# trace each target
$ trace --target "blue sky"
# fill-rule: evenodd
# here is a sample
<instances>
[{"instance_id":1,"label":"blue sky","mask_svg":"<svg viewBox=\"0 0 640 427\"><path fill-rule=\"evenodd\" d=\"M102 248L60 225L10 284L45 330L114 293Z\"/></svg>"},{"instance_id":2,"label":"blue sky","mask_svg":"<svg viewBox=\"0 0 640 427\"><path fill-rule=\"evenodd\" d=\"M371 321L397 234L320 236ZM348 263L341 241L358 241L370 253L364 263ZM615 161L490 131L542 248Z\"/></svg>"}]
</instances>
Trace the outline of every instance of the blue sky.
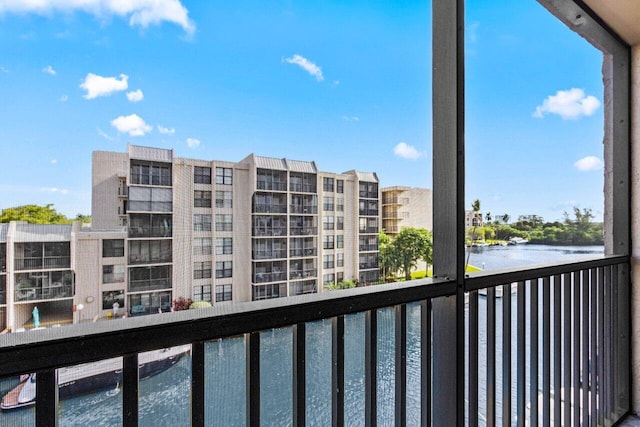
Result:
<instances>
[{"instance_id":1,"label":"blue sky","mask_svg":"<svg viewBox=\"0 0 640 427\"><path fill-rule=\"evenodd\" d=\"M182 157L239 161L251 152L261 155L315 161L321 170L337 172L353 169L378 172L383 186L399 185L431 187L431 4L427 1L221 1L124 0L116 10L108 0L44 0L37 2L10 0L0 3L0 143L3 165L0 171L0 209L27 203L51 203L64 214L90 213L92 150L125 151L127 143L172 148ZM551 221L574 206L590 208L601 218L603 201L601 53L563 26L534 1L505 2L470 0L467 5L467 91L467 200L481 199L483 211L495 214L538 214Z\"/></svg>"}]
</instances>

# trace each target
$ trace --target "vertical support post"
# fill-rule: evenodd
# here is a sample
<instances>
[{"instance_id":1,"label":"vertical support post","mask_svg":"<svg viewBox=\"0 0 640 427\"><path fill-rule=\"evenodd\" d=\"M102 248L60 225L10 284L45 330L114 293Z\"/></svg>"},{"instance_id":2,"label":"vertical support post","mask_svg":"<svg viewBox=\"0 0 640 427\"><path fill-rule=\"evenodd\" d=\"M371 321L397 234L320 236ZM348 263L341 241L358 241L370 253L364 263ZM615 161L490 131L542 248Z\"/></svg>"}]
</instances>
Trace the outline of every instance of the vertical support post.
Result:
<instances>
[{"instance_id":1,"label":"vertical support post","mask_svg":"<svg viewBox=\"0 0 640 427\"><path fill-rule=\"evenodd\" d=\"M246 367L246 402L247 408L246 412L247 420L247 426L256 427L260 425L260 332L253 332L245 335Z\"/></svg>"},{"instance_id":2,"label":"vertical support post","mask_svg":"<svg viewBox=\"0 0 640 427\"><path fill-rule=\"evenodd\" d=\"M406 346L407 342L406 333L407 320L405 303L395 307L395 426L402 427L406 425Z\"/></svg>"},{"instance_id":3,"label":"vertical support post","mask_svg":"<svg viewBox=\"0 0 640 427\"><path fill-rule=\"evenodd\" d=\"M432 364L432 315L431 300L429 299L421 302L421 398L421 425L425 427L431 427L432 423L431 419L432 409Z\"/></svg>"},{"instance_id":4,"label":"vertical support post","mask_svg":"<svg viewBox=\"0 0 640 427\"><path fill-rule=\"evenodd\" d=\"M503 336L502 345L502 412L503 426L508 427L512 426L511 401L511 395L512 375L511 370L512 360L511 323L511 284L509 283L502 286L503 293L502 304L502 326L503 324L502 332Z\"/></svg>"},{"instance_id":5,"label":"vertical support post","mask_svg":"<svg viewBox=\"0 0 640 427\"><path fill-rule=\"evenodd\" d=\"M464 0L434 0L432 5L433 11L433 72L432 76L433 134L433 184L434 276L456 280L458 287L456 296L433 299L433 418L440 425L456 426L464 423L465 368L464 357L464 138Z\"/></svg>"},{"instance_id":6,"label":"vertical support post","mask_svg":"<svg viewBox=\"0 0 640 427\"><path fill-rule=\"evenodd\" d=\"M526 332L525 327L526 315L526 291L525 282L522 281L517 284L517 371L516 375L517 389L517 420L518 424L524 424L526 417Z\"/></svg>"},{"instance_id":7,"label":"vertical support post","mask_svg":"<svg viewBox=\"0 0 640 427\"><path fill-rule=\"evenodd\" d=\"M58 427L58 421L57 417L58 407L58 382L57 369L38 372L36 376L36 385L37 389L36 398L36 427ZM31 381L30 377L27 381Z\"/></svg>"},{"instance_id":8,"label":"vertical support post","mask_svg":"<svg viewBox=\"0 0 640 427\"><path fill-rule=\"evenodd\" d=\"M469 293L468 330L469 337L468 377L468 394L469 398L468 413L468 423L469 427L479 427L478 415L479 403L479 340L478 291L473 291Z\"/></svg>"},{"instance_id":9,"label":"vertical support post","mask_svg":"<svg viewBox=\"0 0 640 427\"><path fill-rule=\"evenodd\" d=\"M529 391L531 406L530 425L535 426L539 426L539 406L540 398L538 390L539 374L539 322L539 296L538 279L532 279L530 282L530 304L529 308L530 326L530 356L529 354L530 384Z\"/></svg>"},{"instance_id":10,"label":"vertical support post","mask_svg":"<svg viewBox=\"0 0 640 427\"><path fill-rule=\"evenodd\" d=\"M205 423L205 343L201 342L194 342L191 347L191 388L191 425L195 427L204 427Z\"/></svg>"},{"instance_id":11,"label":"vertical support post","mask_svg":"<svg viewBox=\"0 0 640 427\"><path fill-rule=\"evenodd\" d=\"M293 340L293 363L292 388L293 394L292 398L293 414L293 426L306 426L306 323L300 323L292 327Z\"/></svg>"},{"instance_id":12,"label":"vertical support post","mask_svg":"<svg viewBox=\"0 0 640 427\"><path fill-rule=\"evenodd\" d=\"M367 426L374 427L377 425L377 341L377 317L378 311L376 309L365 312L365 423Z\"/></svg>"},{"instance_id":13,"label":"vertical support post","mask_svg":"<svg viewBox=\"0 0 640 427\"><path fill-rule=\"evenodd\" d=\"M492 426L496 426L496 335L496 287L491 287L487 289L487 321L486 326L487 334L486 385L487 425Z\"/></svg>"},{"instance_id":14,"label":"vertical support post","mask_svg":"<svg viewBox=\"0 0 640 427\"><path fill-rule=\"evenodd\" d=\"M332 427L340 427L344 426L344 346L345 316L339 316L331 319L332 333Z\"/></svg>"},{"instance_id":15,"label":"vertical support post","mask_svg":"<svg viewBox=\"0 0 640 427\"><path fill-rule=\"evenodd\" d=\"M126 427L138 427L138 395L139 379L138 354L131 354L123 356L123 371L122 375L123 381L123 425Z\"/></svg>"}]
</instances>

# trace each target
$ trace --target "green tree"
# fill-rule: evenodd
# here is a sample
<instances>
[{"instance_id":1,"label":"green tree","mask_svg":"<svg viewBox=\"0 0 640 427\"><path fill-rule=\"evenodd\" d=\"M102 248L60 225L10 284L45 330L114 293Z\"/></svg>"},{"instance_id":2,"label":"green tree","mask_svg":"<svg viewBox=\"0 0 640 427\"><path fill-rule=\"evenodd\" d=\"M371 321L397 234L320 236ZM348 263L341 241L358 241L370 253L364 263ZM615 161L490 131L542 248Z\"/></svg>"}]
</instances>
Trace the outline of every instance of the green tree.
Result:
<instances>
[{"instance_id":1,"label":"green tree","mask_svg":"<svg viewBox=\"0 0 640 427\"><path fill-rule=\"evenodd\" d=\"M48 204L44 206L34 205L27 205L3 209L0 215L0 223L7 223L11 221L23 221L36 224L67 224L73 222L64 215L59 213L54 209L52 204Z\"/></svg>"},{"instance_id":2,"label":"green tree","mask_svg":"<svg viewBox=\"0 0 640 427\"><path fill-rule=\"evenodd\" d=\"M378 245L379 251L378 256L378 260L381 277L386 278L393 275L399 270L399 266L395 252L395 248L392 239L384 231L380 231L379 236Z\"/></svg>"},{"instance_id":3,"label":"green tree","mask_svg":"<svg viewBox=\"0 0 640 427\"><path fill-rule=\"evenodd\" d=\"M75 218L74 221L77 221L85 224L89 224L92 222L92 218L90 215L86 215L78 213Z\"/></svg>"},{"instance_id":4,"label":"green tree","mask_svg":"<svg viewBox=\"0 0 640 427\"><path fill-rule=\"evenodd\" d=\"M393 241L394 253L399 266L403 272L406 280L411 280L411 270L416 264L418 260L422 259L431 254L431 241L428 237L428 233L412 227L403 228Z\"/></svg>"}]
</instances>

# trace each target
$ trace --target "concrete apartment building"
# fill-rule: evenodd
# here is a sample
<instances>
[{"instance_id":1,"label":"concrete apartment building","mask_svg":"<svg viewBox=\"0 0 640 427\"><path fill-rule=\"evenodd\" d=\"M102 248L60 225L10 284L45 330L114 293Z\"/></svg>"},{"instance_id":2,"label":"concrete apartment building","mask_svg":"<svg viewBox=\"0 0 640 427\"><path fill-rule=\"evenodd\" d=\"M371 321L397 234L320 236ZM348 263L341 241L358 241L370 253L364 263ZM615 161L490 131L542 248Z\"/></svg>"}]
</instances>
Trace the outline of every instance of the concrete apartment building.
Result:
<instances>
[{"instance_id":1,"label":"concrete apartment building","mask_svg":"<svg viewBox=\"0 0 640 427\"><path fill-rule=\"evenodd\" d=\"M392 187L386 187L381 189L382 201L382 227L387 235L395 237L403 227L425 228L432 231L433 220L432 213L432 190L424 188L414 188L402 186L394 186Z\"/></svg>"},{"instance_id":2,"label":"concrete apartment building","mask_svg":"<svg viewBox=\"0 0 640 427\"><path fill-rule=\"evenodd\" d=\"M127 152L93 152L92 227L74 225L44 225L15 222L0 225L0 329L33 327L33 308L38 307L42 325L63 324L112 316L115 302L118 315L151 314L170 310L173 300L182 297L218 303L257 300L321 292L325 285L347 279L365 284L378 280L378 233L380 228L379 181L376 174L353 171L342 173L320 172L314 162L277 159L250 155L238 162L176 158L171 150L129 145Z\"/></svg>"}]
</instances>

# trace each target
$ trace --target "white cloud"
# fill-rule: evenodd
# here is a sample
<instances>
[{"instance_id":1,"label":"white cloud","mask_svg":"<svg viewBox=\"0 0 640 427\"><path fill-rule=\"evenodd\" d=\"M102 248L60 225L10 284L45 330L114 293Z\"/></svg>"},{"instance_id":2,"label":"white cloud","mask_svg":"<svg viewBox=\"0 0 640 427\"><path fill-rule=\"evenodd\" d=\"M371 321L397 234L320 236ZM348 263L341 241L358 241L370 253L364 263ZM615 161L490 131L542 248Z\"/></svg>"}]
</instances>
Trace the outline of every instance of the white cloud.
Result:
<instances>
[{"instance_id":1,"label":"white cloud","mask_svg":"<svg viewBox=\"0 0 640 427\"><path fill-rule=\"evenodd\" d=\"M186 140L187 146L191 148L195 148L199 146L201 142L200 140L193 138L187 138Z\"/></svg>"},{"instance_id":2,"label":"white cloud","mask_svg":"<svg viewBox=\"0 0 640 427\"><path fill-rule=\"evenodd\" d=\"M120 80L115 77L103 77L89 72L80 87L88 92L83 96L87 99L93 99L102 96L108 96L117 91L122 91L128 89L128 76L124 74L120 74Z\"/></svg>"},{"instance_id":3,"label":"white cloud","mask_svg":"<svg viewBox=\"0 0 640 427\"><path fill-rule=\"evenodd\" d=\"M146 124L144 120L136 114L132 114L128 116L120 116L115 119L111 121L111 125L115 128L121 133L126 133L132 136L143 136L147 133L152 132L152 126Z\"/></svg>"},{"instance_id":4,"label":"white cloud","mask_svg":"<svg viewBox=\"0 0 640 427\"><path fill-rule=\"evenodd\" d=\"M139 102L143 100L144 98L143 92L139 89L135 90L137 91L133 91L126 93L127 99L131 102Z\"/></svg>"},{"instance_id":5,"label":"white cloud","mask_svg":"<svg viewBox=\"0 0 640 427\"><path fill-rule=\"evenodd\" d=\"M541 105L536 107L533 117L539 118L543 118L545 114L556 114L560 116L565 120L573 120L578 119L583 116L589 116L593 115L600 105L600 101L595 97L591 95L586 95L583 89L573 88L565 91L561 90L554 95L551 95L546 98Z\"/></svg>"},{"instance_id":6,"label":"white cloud","mask_svg":"<svg viewBox=\"0 0 640 427\"><path fill-rule=\"evenodd\" d=\"M65 189L61 189L56 187L42 187L40 190L44 192L57 193L59 193L65 195L69 193L69 190Z\"/></svg>"},{"instance_id":7,"label":"white cloud","mask_svg":"<svg viewBox=\"0 0 640 427\"><path fill-rule=\"evenodd\" d=\"M168 134L170 135L175 133L175 129L173 128L167 128L160 125L157 126L158 131L162 134Z\"/></svg>"},{"instance_id":8,"label":"white cloud","mask_svg":"<svg viewBox=\"0 0 640 427\"><path fill-rule=\"evenodd\" d=\"M587 156L581 159L580 159L573 164L579 171L590 171L601 170L604 166L604 162L596 156Z\"/></svg>"},{"instance_id":9,"label":"white cloud","mask_svg":"<svg viewBox=\"0 0 640 427\"><path fill-rule=\"evenodd\" d=\"M67 102L69 98L67 95L62 95L59 99L60 102Z\"/></svg>"},{"instance_id":10,"label":"white cloud","mask_svg":"<svg viewBox=\"0 0 640 427\"><path fill-rule=\"evenodd\" d=\"M128 18L129 25L145 28L151 25L157 25L166 21L182 27L185 32L190 35L195 32L196 26L188 17L188 11L179 0L71 0L3 0L0 4L0 16L6 13L35 14L50 17L54 12L70 13L79 11L84 12L105 20L113 16Z\"/></svg>"},{"instance_id":11,"label":"white cloud","mask_svg":"<svg viewBox=\"0 0 640 427\"><path fill-rule=\"evenodd\" d=\"M49 162L53 165L57 164L57 159L53 159Z\"/></svg>"},{"instance_id":12,"label":"white cloud","mask_svg":"<svg viewBox=\"0 0 640 427\"><path fill-rule=\"evenodd\" d=\"M42 72L51 75L56 75L56 72L50 64L42 69Z\"/></svg>"},{"instance_id":13,"label":"white cloud","mask_svg":"<svg viewBox=\"0 0 640 427\"><path fill-rule=\"evenodd\" d=\"M291 58L284 59L284 61L288 63L297 65L316 78L316 80L320 82L324 80L321 68L314 63L310 61L306 58L298 54L294 54Z\"/></svg>"},{"instance_id":14,"label":"white cloud","mask_svg":"<svg viewBox=\"0 0 640 427\"><path fill-rule=\"evenodd\" d=\"M9 71L6 67L2 66L0 66L0 72L6 73L10 72Z\"/></svg>"},{"instance_id":15,"label":"white cloud","mask_svg":"<svg viewBox=\"0 0 640 427\"><path fill-rule=\"evenodd\" d=\"M341 118L345 121L358 121L361 119L357 116L346 116L346 115Z\"/></svg>"},{"instance_id":16,"label":"white cloud","mask_svg":"<svg viewBox=\"0 0 640 427\"><path fill-rule=\"evenodd\" d=\"M413 146L409 145L404 142L401 142L395 146L393 151L396 156L407 159L414 160L424 156L425 154L420 152Z\"/></svg>"}]
</instances>

